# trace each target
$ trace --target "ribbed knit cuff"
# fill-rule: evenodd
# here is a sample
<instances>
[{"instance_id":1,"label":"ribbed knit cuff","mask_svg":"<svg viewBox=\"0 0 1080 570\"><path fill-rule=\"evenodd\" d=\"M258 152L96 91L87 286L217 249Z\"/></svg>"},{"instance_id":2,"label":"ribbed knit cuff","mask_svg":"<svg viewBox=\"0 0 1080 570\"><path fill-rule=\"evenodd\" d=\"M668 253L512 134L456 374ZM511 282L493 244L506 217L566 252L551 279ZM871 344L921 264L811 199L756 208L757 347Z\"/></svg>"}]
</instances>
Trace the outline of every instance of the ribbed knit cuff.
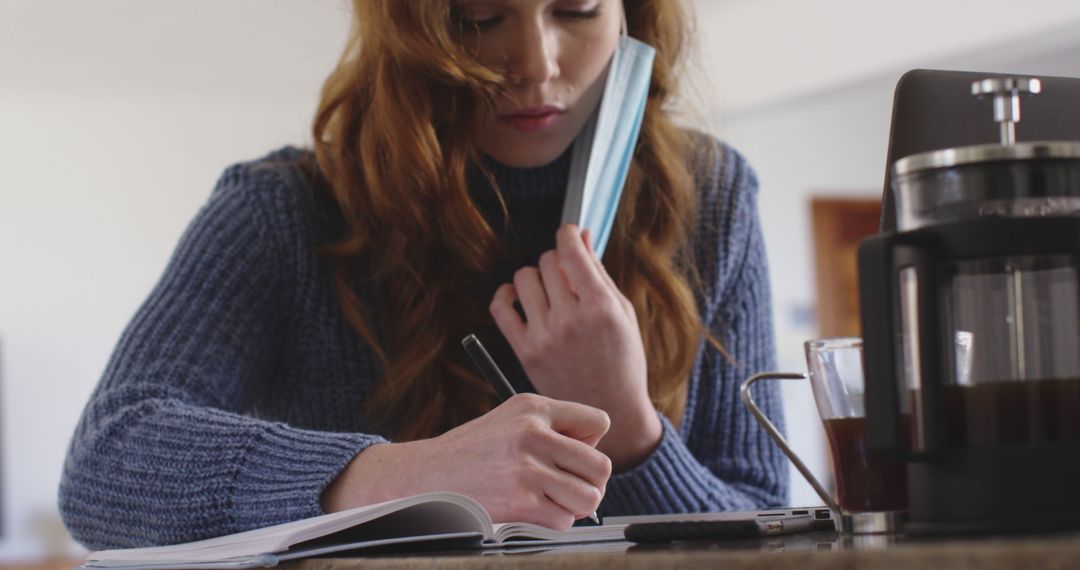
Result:
<instances>
[{"instance_id":1,"label":"ribbed knit cuff","mask_svg":"<svg viewBox=\"0 0 1080 570\"><path fill-rule=\"evenodd\" d=\"M692 455L669 420L662 414L658 414L663 426L663 434L659 445L645 461L633 469L613 476L609 480L601 511L604 516L613 516L646 514L702 512L714 510L718 498L715 494L724 494L715 475ZM720 502L724 503L741 501L734 492L731 497L723 497Z\"/></svg>"},{"instance_id":2,"label":"ribbed knit cuff","mask_svg":"<svg viewBox=\"0 0 1080 570\"><path fill-rule=\"evenodd\" d=\"M323 514L320 502L321 493L356 455L372 444L387 442L382 437L364 434L321 432L295 429L283 424L272 424L253 437L238 469L232 494L234 523L238 530L257 528Z\"/></svg>"}]
</instances>

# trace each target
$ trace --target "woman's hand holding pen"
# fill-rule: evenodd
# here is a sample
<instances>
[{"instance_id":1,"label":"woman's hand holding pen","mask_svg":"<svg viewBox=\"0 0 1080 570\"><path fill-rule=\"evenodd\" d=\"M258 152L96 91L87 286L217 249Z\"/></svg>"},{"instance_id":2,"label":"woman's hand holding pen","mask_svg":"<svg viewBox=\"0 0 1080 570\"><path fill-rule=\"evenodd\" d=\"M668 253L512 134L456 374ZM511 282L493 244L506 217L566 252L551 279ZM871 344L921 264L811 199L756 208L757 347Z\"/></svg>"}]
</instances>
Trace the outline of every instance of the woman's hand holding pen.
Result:
<instances>
[{"instance_id":1,"label":"woman's hand holding pen","mask_svg":"<svg viewBox=\"0 0 1080 570\"><path fill-rule=\"evenodd\" d=\"M610 427L609 417L603 411L573 402L555 400L533 394L515 395L490 412L434 438L410 442L374 445L357 455L324 492L322 502L325 511L331 512L429 491L455 491L478 499L496 522L529 522L562 530L597 509L612 469L609 458L594 448Z\"/></svg>"},{"instance_id":2,"label":"woman's hand holding pen","mask_svg":"<svg viewBox=\"0 0 1080 570\"><path fill-rule=\"evenodd\" d=\"M358 454L322 495L324 510L333 511L428 491L456 491L476 498L498 522L517 521L531 522L554 528L565 528L597 509L613 468L625 471L644 460L658 443L663 431L648 395L645 356L634 309L615 285L586 240L573 225L559 228L556 249L543 255L537 268L526 268L516 273L514 284L501 286L490 305L492 314L542 396L518 394L485 415L434 438L412 442L375 445ZM512 306L520 300L528 320L523 320Z\"/></svg>"},{"instance_id":3,"label":"woman's hand holding pen","mask_svg":"<svg viewBox=\"0 0 1080 570\"><path fill-rule=\"evenodd\" d=\"M657 445L662 434L662 427L648 394L646 360L634 308L616 286L593 251L586 234L580 234L576 226L564 225L558 229L556 249L542 254L538 267L523 268L515 274L514 283L501 286L495 293L490 309L495 321L517 355L538 392L552 398L579 402L607 411L611 418L611 431L596 447L611 458L616 471L629 469L643 461ZM512 305L520 300L526 319L522 319Z\"/></svg>"}]
</instances>

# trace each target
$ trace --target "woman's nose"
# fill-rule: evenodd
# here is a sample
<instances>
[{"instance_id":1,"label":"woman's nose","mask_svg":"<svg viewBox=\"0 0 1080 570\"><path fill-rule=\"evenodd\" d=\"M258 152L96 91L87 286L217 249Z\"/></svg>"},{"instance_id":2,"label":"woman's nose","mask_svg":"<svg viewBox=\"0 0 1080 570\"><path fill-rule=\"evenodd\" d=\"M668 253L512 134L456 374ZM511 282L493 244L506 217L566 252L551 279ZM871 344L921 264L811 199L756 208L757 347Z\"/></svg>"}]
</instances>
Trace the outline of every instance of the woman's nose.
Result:
<instances>
[{"instance_id":1,"label":"woman's nose","mask_svg":"<svg viewBox=\"0 0 1080 570\"><path fill-rule=\"evenodd\" d=\"M516 42L516 48L511 54L509 64L509 76L512 81L523 83L543 83L559 76L559 41L557 31L548 29L543 22L531 22L520 30L520 36Z\"/></svg>"}]
</instances>

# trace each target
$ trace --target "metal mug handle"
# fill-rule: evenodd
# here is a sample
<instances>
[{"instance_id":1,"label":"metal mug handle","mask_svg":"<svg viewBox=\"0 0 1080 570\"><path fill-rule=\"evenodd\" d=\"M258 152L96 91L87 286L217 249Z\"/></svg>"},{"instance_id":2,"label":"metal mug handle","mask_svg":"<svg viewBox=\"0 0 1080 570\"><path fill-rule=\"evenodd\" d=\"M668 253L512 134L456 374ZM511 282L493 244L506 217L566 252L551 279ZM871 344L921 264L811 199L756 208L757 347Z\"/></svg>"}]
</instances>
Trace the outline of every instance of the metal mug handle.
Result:
<instances>
[{"instance_id":1,"label":"metal mug handle","mask_svg":"<svg viewBox=\"0 0 1080 570\"><path fill-rule=\"evenodd\" d=\"M750 377L742 385L740 391L741 400L757 421L791 461L829 508L837 513L841 512L840 507L791 448L779 430L765 415L753 400L750 389L753 384L760 380L805 380L809 377L801 373L765 372Z\"/></svg>"}]
</instances>

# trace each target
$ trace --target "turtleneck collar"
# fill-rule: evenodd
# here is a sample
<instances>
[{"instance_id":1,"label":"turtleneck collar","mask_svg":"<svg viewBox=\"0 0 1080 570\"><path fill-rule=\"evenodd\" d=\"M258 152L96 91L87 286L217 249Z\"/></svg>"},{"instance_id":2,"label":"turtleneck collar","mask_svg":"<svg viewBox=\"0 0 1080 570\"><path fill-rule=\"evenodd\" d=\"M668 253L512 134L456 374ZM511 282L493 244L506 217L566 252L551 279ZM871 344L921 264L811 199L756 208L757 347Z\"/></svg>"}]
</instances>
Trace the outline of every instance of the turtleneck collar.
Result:
<instances>
[{"instance_id":1,"label":"turtleneck collar","mask_svg":"<svg viewBox=\"0 0 1080 570\"><path fill-rule=\"evenodd\" d=\"M490 172L503 192L505 199L544 200L557 196L560 200L565 193L572 153L569 148L553 162L541 166L520 168L505 165L488 156L482 157L483 164ZM487 184L485 179L482 186L486 188Z\"/></svg>"},{"instance_id":2,"label":"turtleneck collar","mask_svg":"<svg viewBox=\"0 0 1080 570\"><path fill-rule=\"evenodd\" d=\"M524 252L535 252L539 248L549 249L554 243L554 234L560 221L571 159L571 153L569 149L554 161L538 167L522 168L508 166L485 156L482 163L491 174L505 201L511 219L511 231L506 237L510 240L512 248ZM488 221L497 232L502 232L505 226L498 200L486 177L477 169L470 178L470 191L477 205Z\"/></svg>"},{"instance_id":3,"label":"turtleneck collar","mask_svg":"<svg viewBox=\"0 0 1080 570\"><path fill-rule=\"evenodd\" d=\"M483 164L491 173L506 203L510 224L507 229L497 198L485 176L477 169L470 177L470 191L478 208L497 233L502 235L507 255L495 270L495 283L507 282L512 277L513 271L525 265L535 265L541 253L554 248L556 230L560 224L571 158L569 149L556 160L546 165L530 168L515 168L500 163L489 157L484 157Z\"/></svg>"}]
</instances>

